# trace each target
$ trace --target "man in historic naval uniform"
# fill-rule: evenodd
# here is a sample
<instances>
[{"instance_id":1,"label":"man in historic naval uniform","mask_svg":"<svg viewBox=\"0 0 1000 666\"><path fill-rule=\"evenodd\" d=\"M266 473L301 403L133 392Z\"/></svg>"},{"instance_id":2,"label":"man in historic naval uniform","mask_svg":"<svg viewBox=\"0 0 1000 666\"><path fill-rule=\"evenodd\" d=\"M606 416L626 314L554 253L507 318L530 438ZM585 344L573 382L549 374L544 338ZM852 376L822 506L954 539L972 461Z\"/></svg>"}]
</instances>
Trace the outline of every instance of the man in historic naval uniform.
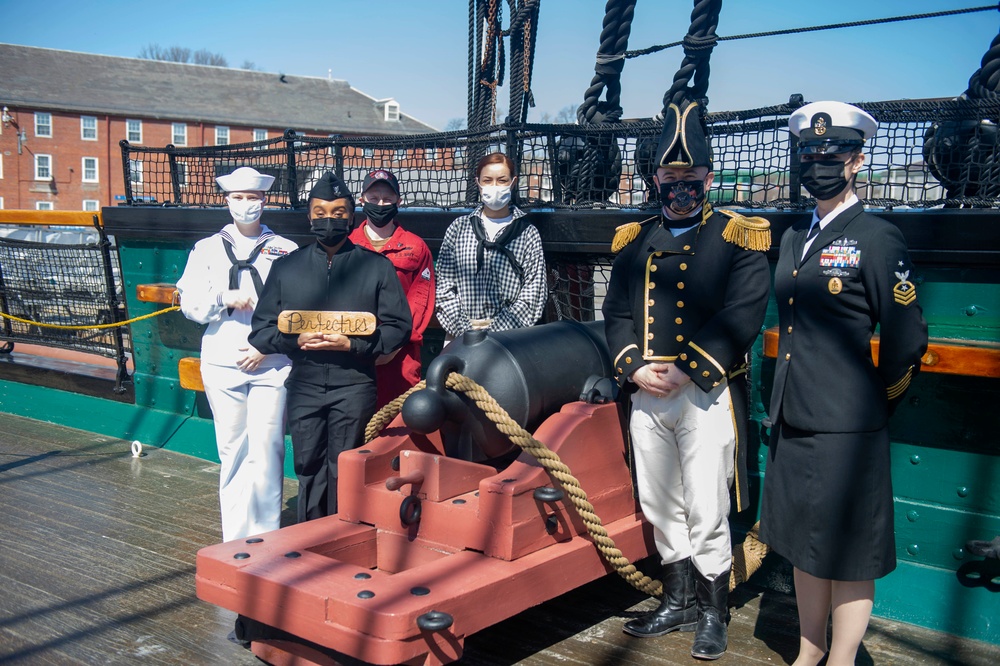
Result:
<instances>
[{"instance_id":1,"label":"man in historic naval uniform","mask_svg":"<svg viewBox=\"0 0 1000 666\"><path fill-rule=\"evenodd\" d=\"M263 353L285 353L293 362L286 385L288 414L294 455L294 467L299 483L298 522L337 513L338 454L362 445L365 427L376 410L376 360L395 351L409 339L411 328L410 310L392 262L382 256L352 243L348 238L356 202L346 186L334 173L326 172L310 191L307 211L311 231L318 241L300 248L274 265L253 316L250 343ZM371 335L349 337L338 333L306 332L298 334L282 333L278 327L279 314L284 310L362 312L374 314L378 324Z\"/></svg>"},{"instance_id":2,"label":"man in historic naval uniform","mask_svg":"<svg viewBox=\"0 0 1000 666\"><path fill-rule=\"evenodd\" d=\"M695 631L692 656L714 660L724 654L727 643L727 605L732 553L729 525L730 487L735 481L738 511L747 506L745 463L747 408L746 354L762 328L771 280L764 252L771 244L768 221L715 211L705 200L713 181L711 151L697 102L670 106L656 153L654 182L659 189L661 215L619 228L612 248L617 251L603 308L616 379L624 389L633 391L630 427L641 509L654 528L655 543L664 567L662 604L653 612L625 624L624 632L641 637L659 636L676 630Z\"/></svg>"},{"instance_id":3,"label":"man in historic naval uniform","mask_svg":"<svg viewBox=\"0 0 1000 666\"><path fill-rule=\"evenodd\" d=\"M865 110L841 102L825 101L805 105L789 116L789 132L797 138L801 183L818 202L811 219L784 232L774 276L780 337L769 417L773 423L762 506L760 539L793 564L801 637L797 666L815 665L826 656L829 666L853 664L873 606L874 582L896 567L888 417L904 396L927 345L927 327L917 300L916 277L901 231L887 221L865 213L853 185L865 162L863 143L875 134L878 123ZM877 325L881 336L877 365L873 362L870 342ZM827 626L833 612L832 642L827 653Z\"/></svg>"}]
</instances>

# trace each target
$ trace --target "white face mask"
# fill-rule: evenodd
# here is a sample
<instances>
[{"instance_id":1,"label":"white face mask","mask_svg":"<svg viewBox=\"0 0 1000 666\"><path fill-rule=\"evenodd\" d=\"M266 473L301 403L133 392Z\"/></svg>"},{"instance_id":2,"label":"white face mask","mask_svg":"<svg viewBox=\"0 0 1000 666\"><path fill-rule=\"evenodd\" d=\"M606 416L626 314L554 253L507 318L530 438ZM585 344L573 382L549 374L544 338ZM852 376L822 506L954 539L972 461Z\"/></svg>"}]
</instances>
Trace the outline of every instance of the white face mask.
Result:
<instances>
[{"instance_id":1,"label":"white face mask","mask_svg":"<svg viewBox=\"0 0 1000 666\"><path fill-rule=\"evenodd\" d=\"M492 210L497 211L502 209L509 204L511 197L511 185L504 186L498 185L487 185L481 187L481 200L483 204Z\"/></svg>"},{"instance_id":2,"label":"white face mask","mask_svg":"<svg viewBox=\"0 0 1000 666\"><path fill-rule=\"evenodd\" d=\"M230 212L233 219L236 223L248 225L256 223L261 218L263 202L260 200L236 199L228 199L227 201Z\"/></svg>"}]
</instances>

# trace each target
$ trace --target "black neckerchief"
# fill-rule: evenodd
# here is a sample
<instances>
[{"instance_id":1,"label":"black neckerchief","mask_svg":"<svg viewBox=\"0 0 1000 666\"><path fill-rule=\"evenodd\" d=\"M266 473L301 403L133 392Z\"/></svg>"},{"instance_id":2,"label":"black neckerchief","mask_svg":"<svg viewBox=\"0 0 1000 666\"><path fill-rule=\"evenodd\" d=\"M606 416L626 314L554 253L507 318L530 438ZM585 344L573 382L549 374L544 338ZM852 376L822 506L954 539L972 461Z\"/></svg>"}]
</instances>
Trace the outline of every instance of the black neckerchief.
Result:
<instances>
[{"instance_id":1,"label":"black neckerchief","mask_svg":"<svg viewBox=\"0 0 1000 666\"><path fill-rule=\"evenodd\" d=\"M522 233L528 225L527 216L516 217L506 226L501 231L494 242L487 238L484 226L478 215L472 215L472 228L478 243L476 256L477 266L477 272L482 268L484 257L484 248L494 249L499 251L506 257L517 274L519 280L523 285L524 279L524 270L517 260L514 254L507 246Z\"/></svg>"},{"instance_id":2,"label":"black neckerchief","mask_svg":"<svg viewBox=\"0 0 1000 666\"><path fill-rule=\"evenodd\" d=\"M223 245L227 255L232 263L229 273L229 289L234 290L239 289L240 273L245 270L250 272L251 277L256 294L259 297L263 289L263 282L257 270L253 265L266 243L260 243L255 246L246 260L237 260L231 244L223 240ZM227 308L227 314L231 315L234 308Z\"/></svg>"}]
</instances>

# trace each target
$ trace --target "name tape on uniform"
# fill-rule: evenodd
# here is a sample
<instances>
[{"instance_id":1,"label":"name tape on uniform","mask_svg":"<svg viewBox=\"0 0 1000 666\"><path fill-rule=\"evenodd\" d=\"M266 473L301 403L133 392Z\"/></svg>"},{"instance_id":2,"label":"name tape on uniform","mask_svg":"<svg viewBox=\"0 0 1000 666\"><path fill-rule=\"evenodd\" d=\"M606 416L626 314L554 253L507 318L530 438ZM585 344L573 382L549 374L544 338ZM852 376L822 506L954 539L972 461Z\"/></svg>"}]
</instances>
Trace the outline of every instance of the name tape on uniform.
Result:
<instances>
[{"instance_id":1,"label":"name tape on uniform","mask_svg":"<svg viewBox=\"0 0 1000 666\"><path fill-rule=\"evenodd\" d=\"M341 334L347 336L364 336L374 334L376 327L376 319L373 313L365 312L337 311L309 311L285 310L280 313L278 319L278 329L283 333L293 334L308 333Z\"/></svg>"}]
</instances>

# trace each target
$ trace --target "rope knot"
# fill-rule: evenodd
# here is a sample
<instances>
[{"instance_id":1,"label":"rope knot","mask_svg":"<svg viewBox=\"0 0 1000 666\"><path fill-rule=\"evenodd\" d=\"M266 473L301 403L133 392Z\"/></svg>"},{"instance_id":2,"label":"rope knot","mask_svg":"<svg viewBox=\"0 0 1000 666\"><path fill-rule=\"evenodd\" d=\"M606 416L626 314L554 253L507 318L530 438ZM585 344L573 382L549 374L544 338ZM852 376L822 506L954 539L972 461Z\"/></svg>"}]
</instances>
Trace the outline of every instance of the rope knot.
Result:
<instances>
[{"instance_id":1,"label":"rope knot","mask_svg":"<svg viewBox=\"0 0 1000 666\"><path fill-rule=\"evenodd\" d=\"M718 37L714 32L704 36L699 36L688 34L683 38L682 43L685 55L689 57L699 59L708 58L719 41Z\"/></svg>"}]
</instances>

